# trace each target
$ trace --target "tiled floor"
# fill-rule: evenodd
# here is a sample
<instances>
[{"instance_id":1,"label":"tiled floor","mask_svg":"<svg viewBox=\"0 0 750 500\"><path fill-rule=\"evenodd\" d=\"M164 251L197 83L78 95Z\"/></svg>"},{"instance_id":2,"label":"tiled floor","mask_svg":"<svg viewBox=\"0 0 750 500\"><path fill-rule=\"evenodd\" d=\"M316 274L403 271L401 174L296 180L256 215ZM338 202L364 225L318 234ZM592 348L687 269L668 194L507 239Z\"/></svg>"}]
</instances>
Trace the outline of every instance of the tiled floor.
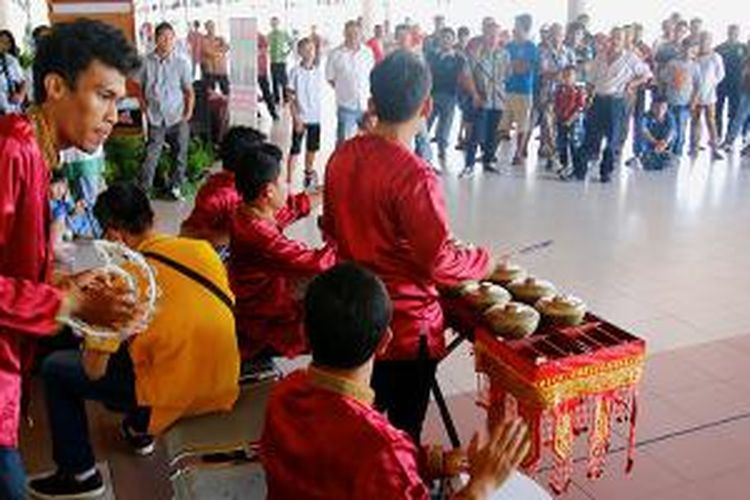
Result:
<instances>
[{"instance_id":1,"label":"tiled floor","mask_svg":"<svg viewBox=\"0 0 750 500\"><path fill-rule=\"evenodd\" d=\"M632 475L626 478L621 470L625 459L621 451L610 456L605 477L594 483L586 479L579 463L567 499L730 500L750 498L750 309L747 304L750 269L750 232L746 228L750 215L750 165L736 158L710 165L705 155L693 163L686 162L678 169L657 173L621 169L613 183L564 184L556 181L531 162L527 170L505 168L501 176L479 174L474 179L458 180L462 158L452 151L444 181L446 198L453 227L458 237L503 251L540 240L555 239L553 248L519 262L540 276L554 281L561 289L583 297L596 313L648 340L649 357L641 392L636 465ZM144 461L127 456L113 437L116 421L99 413L94 427L101 459L109 462L118 498L168 498L170 490L159 457ZM439 377L463 441L467 442L472 432L485 426L482 411L474 405L475 380L470 347L464 345L440 366ZM49 466L43 418L34 430L25 434L28 467L34 472ZM190 209L190 203L157 203L158 226L173 232ZM430 410L426 432L428 439L447 441L434 406ZM314 243L319 240L313 221L292 228L292 234ZM330 151L334 118L328 116L324 125L324 154ZM277 142L288 144L284 127L275 127L271 134ZM499 155L506 160L511 153L504 146Z\"/></svg>"}]
</instances>

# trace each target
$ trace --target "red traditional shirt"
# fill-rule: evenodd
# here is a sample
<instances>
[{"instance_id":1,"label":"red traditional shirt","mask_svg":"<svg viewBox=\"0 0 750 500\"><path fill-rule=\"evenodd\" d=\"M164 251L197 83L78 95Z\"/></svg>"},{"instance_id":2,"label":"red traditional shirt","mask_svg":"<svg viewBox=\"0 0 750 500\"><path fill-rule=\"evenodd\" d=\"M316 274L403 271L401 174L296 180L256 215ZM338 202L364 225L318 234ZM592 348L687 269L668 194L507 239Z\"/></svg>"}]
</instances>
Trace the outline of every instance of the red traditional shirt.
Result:
<instances>
[{"instance_id":1,"label":"red traditional shirt","mask_svg":"<svg viewBox=\"0 0 750 500\"><path fill-rule=\"evenodd\" d=\"M190 230L193 234L209 235L211 234L228 236L230 231L232 217L236 209L241 203L242 199L236 189L234 173L226 170L210 176L197 193L193 210L190 215L183 223L183 227Z\"/></svg>"},{"instance_id":2,"label":"red traditional shirt","mask_svg":"<svg viewBox=\"0 0 750 500\"><path fill-rule=\"evenodd\" d=\"M269 499L303 498L332 500L343 499L428 499L429 495L418 471L417 449L407 435L391 426L385 417L371 406L373 395L370 389L311 368L306 371L295 372L279 383L270 397L261 445L261 459L266 473Z\"/></svg>"},{"instance_id":3,"label":"red traditional shirt","mask_svg":"<svg viewBox=\"0 0 750 500\"><path fill-rule=\"evenodd\" d=\"M440 180L428 165L410 150L399 143L374 135L366 135L354 139L342 145L331 158L326 170L323 228L325 234L335 242L341 259L355 261L375 272L385 283L395 308L391 327L395 336L383 358L390 359L415 359L418 355L421 336L426 337L430 358L439 358L444 354L443 315L438 299L437 286L455 286L465 280L482 278L490 273L490 255L485 249L472 249L456 245L451 238Z\"/></svg>"},{"instance_id":4,"label":"red traditional shirt","mask_svg":"<svg viewBox=\"0 0 750 500\"><path fill-rule=\"evenodd\" d=\"M286 237L282 232L287 226L310 213L310 199L305 193L289 198L287 206L278 213L275 222L254 217L241 205L236 211L232 221L230 249L229 273L231 286L236 298L236 317L238 337L243 360L248 359L268 347L285 356L292 357L306 351L306 345L302 322L302 309L298 291L304 280L311 278L336 264L336 256L333 246L327 245L319 249L312 249L300 242Z\"/></svg>"},{"instance_id":5,"label":"red traditional shirt","mask_svg":"<svg viewBox=\"0 0 750 500\"><path fill-rule=\"evenodd\" d=\"M376 64L381 62L385 56L382 42L377 38L374 37L367 41L367 46L372 50L374 58Z\"/></svg>"},{"instance_id":6,"label":"red traditional shirt","mask_svg":"<svg viewBox=\"0 0 750 500\"><path fill-rule=\"evenodd\" d=\"M558 122L566 122L572 118L577 112L582 112L586 105L586 101L587 97L584 89L570 85L561 85L558 89L555 96L555 113Z\"/></svg>"},{"instance_id":7,"label":"red traditional shirt","mask_svg":"<svg viewBox=\"0 0 750 500\"><path fill-rule=\"evenodd\" d=\"M25 116L9 115L0 118L0 446L16 447L20 410L22 361L28 360L25 341L29 338L53 333L57 328L56 319L62 300L61 293L48 284L52 268L52 254L49 234L50 222L48 197L50 172L36 139L32 123Z\"/></svg>"}]
</instances>

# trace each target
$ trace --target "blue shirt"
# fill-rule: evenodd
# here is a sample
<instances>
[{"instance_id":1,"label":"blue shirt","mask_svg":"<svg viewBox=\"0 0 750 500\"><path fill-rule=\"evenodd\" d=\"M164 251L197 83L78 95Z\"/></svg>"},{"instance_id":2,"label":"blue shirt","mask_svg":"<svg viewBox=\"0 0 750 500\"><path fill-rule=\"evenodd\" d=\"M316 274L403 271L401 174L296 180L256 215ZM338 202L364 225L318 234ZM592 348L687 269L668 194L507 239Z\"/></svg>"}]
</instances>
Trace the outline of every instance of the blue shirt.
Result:
<instances>
[{"instance_id":1,"label":"blue shirt","mask_svg":"<svg viewBox=\"0 0 750 500\"><path fill-rule=\"evenodd\" d=\"M534 90L534 86L538 71L539 61L539 50L535 44L531 41L519 42L514 41L506 44L506 49L509 54L511 63L511 73L506 82L506 91L510 93L525 95L532 95Z\"/></svg>"},{"instance_id":2,"label":"blue shirt","mask_svg":"<svg viewBox=\"0 0 750 500\"><path fill-rule=\"evenodd\" d=\"M658 120L650 110L643 118L641 124L641 128L643 136L646 137L646 131L653 138L659 141L666 141L670 142L674 137L676 126L674 117L672 113L667 112L662 120ZM653 146L649 143L647 143L647 150L651 150Z\"/></svg>"},{"instance_id":3,"label":"blue shirt","mask_svg":"<svg viewBox=\"0 0 750 500\"><path fill-rule=\"evenodd\" d=\"M153 126L162 127L171 127L180 123L183 119L185 107L185 92L192 89L192 72L190 62L174 50L170 55L162 59L154 51L146 57L141 75L141 83L147 106L147 114L149 123Z\"/></svg>"}]
</instances>

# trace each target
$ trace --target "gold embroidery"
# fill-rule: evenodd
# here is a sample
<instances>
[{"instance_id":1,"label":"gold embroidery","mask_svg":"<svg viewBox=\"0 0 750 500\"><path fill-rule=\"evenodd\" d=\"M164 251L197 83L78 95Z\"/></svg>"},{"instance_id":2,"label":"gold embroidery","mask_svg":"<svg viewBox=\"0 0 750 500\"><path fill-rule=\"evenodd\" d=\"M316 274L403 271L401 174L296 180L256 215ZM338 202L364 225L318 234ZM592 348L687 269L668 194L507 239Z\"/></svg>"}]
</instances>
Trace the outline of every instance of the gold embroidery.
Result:
<instances>
[{"instance_id":1,"label":"gold embroidery","mask_svg":"<svg viewBox=\"0 0 750 500\"><path fill-rule=\"evenodd\" d=\"M635 385L641 380L646 354L640 353L621 359L579 368L566 373L558 374L536 381L529 381L509 365L501 361L479 342L475 346L476 358L476 370L487 374L491 380L501 381L503 388L527 405L543 409L551 408L564 401L592 394L606 392Z\"/></svg>"},{"instance_id":2,"label":"gold embroidery","mask_svg":"<svg viewBox=\"0 0 750 500\"><path fill-rule=\"evenodd\" d=\"M28 110L27 115L31 120L34 125L37 141L48 167L52 170L57 168L59 163L59 153L55 143L54 138L48 123L42 114L40 108L33 106Z\"/></svg>"}]
</instances>

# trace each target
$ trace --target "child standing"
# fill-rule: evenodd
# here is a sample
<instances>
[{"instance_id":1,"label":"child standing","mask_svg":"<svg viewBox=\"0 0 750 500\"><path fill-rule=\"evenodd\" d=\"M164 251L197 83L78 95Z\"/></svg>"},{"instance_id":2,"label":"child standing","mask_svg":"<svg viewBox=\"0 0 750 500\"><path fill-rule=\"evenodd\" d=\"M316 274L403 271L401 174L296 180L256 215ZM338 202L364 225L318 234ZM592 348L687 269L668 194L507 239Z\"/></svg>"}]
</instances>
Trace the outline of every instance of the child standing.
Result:
<instances>
[{"instance_id":1,"label":"child standing","mask_svg":"<svg viewBox=\"0 0 750 500\"><path fill-rule=\"evenodd\" d=\"M697 156L700 147L702 127L701 119L704 115L709 133L709 145L711 149L711 159L715 161L724 159L719 151L718 136L715 111L717 99L717 88L725 76L725 71L723 61L719 54L714 51L711 34L703 31L700 35L700 53L697 61L699 68L700 76L696 99L692 109L691 156Z\"/></svg>"},{"instance_id":2,"label":"child standing","mask_svg":"<svg viewBox=\"0 0 750 500\"><path fill-rule=\"evenodd\" d=\"M576 85L577 69L576 65L569 65L564 68L561 74L561 84L556 90L554 100L556 127L556 147L557 153L556 170L561 179L566 180L570 178L574 171L580 170L580 163L586 161L583 147L585 132L583 114L587 101L587 95L585 89Z\"/></svg>"},{"instance_id":3,"label":"child standing","mask_svg":"<svg viewBox=\"0 0 750 500\"><path fill-rule=\"evenodd\" d=\"M651 110L642 118L639 131L643 148L641 162L645 170L660 170L669 166L674 162L674 156L671 149L676 136L677 129L674 116L668 112L668 104L665 98L657 95L653 100Z\"/></svg>"},{"instance_id":4,"label":"child standing","mask_svg":"<svg viewBox=\"0 0 750 500\"><path fill-rule=\"evenodd\" d=\"M287 183L291 183L298 158L301 152L302 142L306 137L306 148L304 178L304 189L314 189L318 184L318 177L315 168L316 155L320 148L321 126L321 94L323 74L320 66L316 61L316 48L312 39L304 38L298 42L298 53L301 59L300 64L292 69L289 75L289 93L293 126L291 152L288 160Z\"/></svg>"}]
</instances>

